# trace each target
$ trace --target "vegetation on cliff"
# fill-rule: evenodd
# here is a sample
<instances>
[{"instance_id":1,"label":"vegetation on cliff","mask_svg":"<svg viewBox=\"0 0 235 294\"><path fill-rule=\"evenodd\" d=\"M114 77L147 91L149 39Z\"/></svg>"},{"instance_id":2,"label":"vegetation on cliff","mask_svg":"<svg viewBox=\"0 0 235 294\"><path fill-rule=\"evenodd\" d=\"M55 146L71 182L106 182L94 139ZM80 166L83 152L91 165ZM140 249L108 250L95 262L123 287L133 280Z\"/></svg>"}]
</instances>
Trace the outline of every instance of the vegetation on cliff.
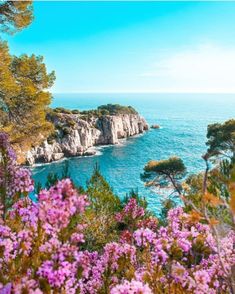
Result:
<instances>
[{"instance_id":1,"label":"vegetation on cliff","mask_svg":"<svg viewBox=\"0 0 235 294\"><path fill-rule=\"evenodd\" d=\"M133 107L129 106L124 106L117 104L109 104L105 105L102 105L98 107L98 109L101 113L106 114L114 115L125 114L137 114L136 110Z\"/></svg>"},{"instance_id":2,"label":"vegetation on cliff","mask_svg":"<svg viewBox=\"0 0 235 294\"><path fill-rule=\"evenodd\" d=\"M133 114L138 114L138 113L133 107L129 106L125 106L117 104L108 104L106 105L102 105L97 108L98 109L87 110L81 111L77 109L72 110L66 109L62 107L58 107L50 110L50 115L63 114L78 114L84 119L91 117L99 117L105 115L114 115Z\"/></svg>"},{"instance_id":3,"label":"vegetation on cliff","mask_svg":"<svg viewBox=\"0 0 235 294\"><path fill-rule=\"evenodd\" d=\"M101 118L102 116L111 115L134 114L138 114L138 113L133 107L129 106L122 106L118 104L109 104L98 107L97 109L91 110L81 111L77 109L72 110L63 108L64 107L59 107L52 109L53 108L48 109L47 114L47 120L51 122L56 121L54 120L59 120L63 123L63 127L74 127L76 123L76 118L79 118L83 120L89 121L92 119L97 118Z\"/></svg>"}]
</instances>

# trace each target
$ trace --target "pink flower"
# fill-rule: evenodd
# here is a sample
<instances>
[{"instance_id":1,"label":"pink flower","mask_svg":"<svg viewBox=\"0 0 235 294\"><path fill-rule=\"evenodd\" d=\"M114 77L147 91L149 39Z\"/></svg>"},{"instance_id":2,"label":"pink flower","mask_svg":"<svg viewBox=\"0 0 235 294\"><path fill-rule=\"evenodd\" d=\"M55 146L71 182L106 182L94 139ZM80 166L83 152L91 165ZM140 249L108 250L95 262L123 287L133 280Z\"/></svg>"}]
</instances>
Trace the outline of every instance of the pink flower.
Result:
<instances>
[{"instance_id":1,"label":"pink flower","mask_svg":"<svg viewBox=\"0 0 235 294\"><path fill-rule=\"evenodd\" d=\"M133 220L138 219L144 216L145 213L144 208L138 205L136 199L132 197L126 205L121 212L116 214L116 221L121 222L125 222L125 219L128 218L132 219Z\"/></svg>"},{"instance_id":2,"label":"pink flower","mask_svg":"<svg viewBox=\"0 0 235 294\"><path fill-rule=\"evenodd\" d=\"M88 203L85 196L80 196L77 192L73 187L71 180L66 179L59 182L53 187L48 190L43 190L39 193L38 197L39 205L39 218L43 223L47 233L51 234L59 231L67 226L69 222L71 217L76 213L83 213Z\"/></svg>"},{"instance_id":3,"label":"pink flower","mask_svg":"<svg viewBox=\"0 0 235 294\"><path fill-rule=\"evenodd\" d=\"M155 233L151 230L147 228L142 228L137 230L136 230L133 235L134 238L137 244L137 246L146 246L152 244L153 244L154 241L156 237L156 233Z\"/></svg>"},{"instance_id":4,"label":"pink flower","mask_svg":"<svg viewBox=\"0 0 235 294\"><path fill-rule=\"evenodd\" d=\"M116 286L111 289L110 293L113 294L153 294L153 292L152 292L147 284L143 284L142 282L133 280L131 282L127 281L124 281L123 283Z\"/></svg>"}]
</instances>

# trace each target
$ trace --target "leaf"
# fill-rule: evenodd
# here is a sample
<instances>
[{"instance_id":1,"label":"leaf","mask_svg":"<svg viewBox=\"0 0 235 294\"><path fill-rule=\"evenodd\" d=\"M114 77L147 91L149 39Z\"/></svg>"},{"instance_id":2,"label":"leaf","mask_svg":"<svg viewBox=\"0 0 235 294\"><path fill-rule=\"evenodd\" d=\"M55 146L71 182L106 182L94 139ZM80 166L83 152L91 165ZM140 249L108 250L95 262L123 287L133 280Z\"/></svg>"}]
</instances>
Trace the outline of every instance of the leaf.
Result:
<instances>
[{"instance_id":1,"label":"leaf","mask_svg":"<svg viewBox=\"0 0 235 294\"><path fill-rule=\"evenodd\" d=\"M203 196L202 200L207 204L212 207L215 207L222 204L223 203L220 198L208 192L206 192Z\"/></svg>"},{"instance_id":2,"label":"leaf","mask_svg":"<svg viewBox=\"0 0 235 294\"><path fill-rule=\"evenodd\" d=\"M194 210L193 210L189 213L188 217L188 221L194 223L198 223L203 217L201 216L203 215L198 212Z\"/></svg>"},{"instance_id":3,"label":"leaf","mask_svg":"<svg viewBox=\"0 0 235 294\"><path fill-rule=\"evenodd\" d=\"M210 218L209 221L209 225L213 226L218 224L220 222L218 220L214 218Z\"/></svg>"}]
</instances>

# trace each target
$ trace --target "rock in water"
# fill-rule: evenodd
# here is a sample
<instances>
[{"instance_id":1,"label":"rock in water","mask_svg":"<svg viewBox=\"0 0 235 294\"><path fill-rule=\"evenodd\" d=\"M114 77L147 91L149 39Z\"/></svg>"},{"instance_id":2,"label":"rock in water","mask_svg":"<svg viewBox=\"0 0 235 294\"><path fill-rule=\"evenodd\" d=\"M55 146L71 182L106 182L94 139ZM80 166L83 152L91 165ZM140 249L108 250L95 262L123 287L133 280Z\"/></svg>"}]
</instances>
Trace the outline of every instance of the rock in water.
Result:
<instances>
[{"instance_id":1,"label":"rock in water","mask_svg":"<svg viewBox=\"0 0 235 294\"><path fill-rule=\"evenodd\" d=\"M150 128L155 129L159 129L161 127L157 124L154 124L150 126L152 127Z\"/></svg>"}]
</instances>

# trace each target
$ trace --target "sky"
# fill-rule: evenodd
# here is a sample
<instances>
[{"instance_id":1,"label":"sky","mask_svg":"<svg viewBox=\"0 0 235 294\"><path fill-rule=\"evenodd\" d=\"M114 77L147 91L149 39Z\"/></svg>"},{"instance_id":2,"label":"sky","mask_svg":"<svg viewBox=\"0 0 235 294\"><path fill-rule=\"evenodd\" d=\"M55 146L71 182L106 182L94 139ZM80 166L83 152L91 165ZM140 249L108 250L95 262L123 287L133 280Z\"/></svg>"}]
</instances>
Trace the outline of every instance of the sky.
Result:
<instances>
[{"instance_id":1,"label":"sky","mask_svg":"<svg viewBox=\"0 0 235 294\"><path fill-rule=\"evenodd\" d=\"M55 70L57 79L51 91L56 93L95 92L99 93L124 92L163 92L172 93L176 92L223 93L235 93L235 2L193 1L174 2L170 1L141 2L127 1L118 2L112 1L99 2L53 1L35 1L34 6L34 12L35 18L32 24L21 32L8 38L10 49L13 54L19 55L23 53L43 55L49 71Z\"/></svg>"}]
</instances>

